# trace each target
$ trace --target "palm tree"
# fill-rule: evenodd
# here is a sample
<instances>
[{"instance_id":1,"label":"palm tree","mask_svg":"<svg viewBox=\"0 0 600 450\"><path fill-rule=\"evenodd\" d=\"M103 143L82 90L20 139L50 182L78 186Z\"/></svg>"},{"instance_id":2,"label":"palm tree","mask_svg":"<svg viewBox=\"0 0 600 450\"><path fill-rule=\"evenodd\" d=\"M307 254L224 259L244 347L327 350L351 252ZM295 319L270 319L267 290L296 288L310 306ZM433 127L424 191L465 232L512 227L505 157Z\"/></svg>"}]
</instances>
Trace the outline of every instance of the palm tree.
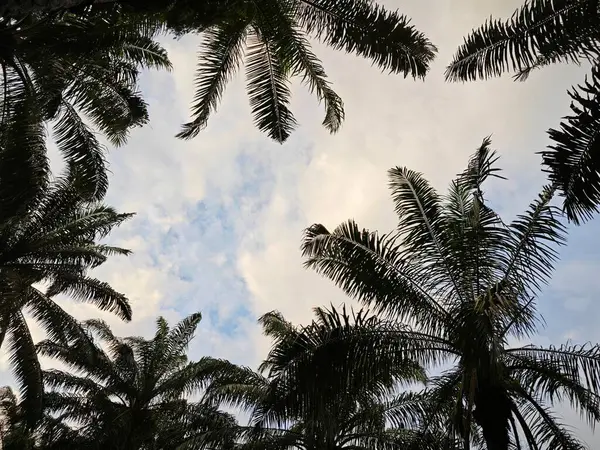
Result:
<instances>
[{"instance_id":1,"label":"palm tree","mask_svg":"<svg viewBox=\"0 0 600 450\"><path fill-rule=\"evenodd\" d=\"M598 30L600 23L600 13L597 0L537 0L526 2L508 21L490 20L467 36L446 71L446 79L453 81L465 81L499 76L507 71L516 72L515 79L523 82L533 70L557 63L590 63L592 67L590 78L569 92L572 114L562 121L559 128L549 130L549 135L554 144L542 152L543 164L548 170L551 183L564 197L563 206L568 218L575 223L590 219L597 210L600 203L600 166L598 132L600 128L600 69L599 63L600 37Z\"/></svg>"},{"instance_id":2,"label":"palm tree","mask_svg":"<svg viewBox=\"0 0 600 450\"><path fill-rule=\"evenodd\" d=\"M34 438L31 432L27 427L25 421L22 420L24 416L22 407L19 403L17 397L9 386L5 386L0 389L0 449L5 450L29 450L34 448Z\"/></svg>"},{"instance_id":3,"label":"palm tree","mask_svg":"<svg viewBox=\"0 0 600 450\"><path fill-rule=\"evenodd\" d=\"M51 121L54 141L68 163L77 163L81 179L81 193L92 199L102 199L108 186L104 149L93 130L86 121L102 132L112 145L122 145L126 141L130 128L142 125L148 121L147 107L137 88L140 67L171 68L165 51L154 39L159 30L156 25L144 24L106 12L90 13L84 16L66 13L42 16L30 15L16 21L0 17L0 33L2 44L0 51L0 123L9 122L24 100L28 100L28 113L41 122Z\"/></svg>"},{"instance_id":4,"label":"palm tree","mask_svg":"<svg viewBox=\"0 0 600 450\"><path fill-rule=\"evenodd\" d=\"M307 230L302 247L307 266L332 280L348 294L399 324L399 330L383 328L381 333L372 333L368 344L362 344L363 357L354 357L358 365L377 364L377 355L389 353L380 370L393 367L393 358L411 358L432 370L443 365L450 368L430 381L427 393L432 419L441 412L447 413L444 427L469 448L473 436L472 427L481 432L488 450L522 448L523 440L530 449L580 449L585 448L552 413L551 406L557 401L566 400L592 424L600 420L600 346L566 344L559 347L509 346L510 340L528 338L536 331L540 318L535 305L540 288L550 277L565 231L555 207L551 206L552 190L545 189L523 214L507 225L489 206L484 197L483 184L490 177L499 177L495 154L487 138L469 162L468 168L453 181L446 197L441 198L420 173L399 166L389 171L390 185L399 221L397 231L383 235L362 229L352 220L342 224L331 232L318 223Z\"/></svg>"},{"instance_id":5,"label":"palm tree","mask_svg":"<svg viewBox=\"0 0 600 450\"><path fill-rule=\"evenodd\" d=\"M34 320L41 324L50 337L65 332L71 337L79 334L79 325L55 301L56 295L65 294L75 300L93 303L101 309L114 312L123 319L130 320L131 310L127 298L114 290L106 283L88 275L88 270L104 263L109 255L128 254L127 250L97 242L131 215L118 213L112 208L102 204L85 202L79 195L77 171L72 168L61 178L50 181L42 123L32 119L28 110L13 116L14 123L0 132L0 250L0 347L4 342L23 397L22 403L30 425L39 418L42 410L42 375L34 343L23 312L28 312Z\"/></svg>"},{"instance_id":6,"label":"palm tree","mask_svg":"<svg viewBox=\"0 0 600 450\"><path fill-rule=\"evenodd\" d=\"M150 341L139 337L116 338L104 321L88 320L82 324L87 332L87 338L46 340L37 345L41 354L55 358L68 366L72 371L49 370L44 372L44 383L49 390L46 394L46 405L49 412L65 423L74 425L75 441L71 435L63 448L103 448L135 450L172 450L185 441L190 433L204 433L206 440L212 428L220 430L232 429L235 423L234 418L212 406L187 400L186 396L194 392L202 383L205 360L189 361L185 353L202 315L198 313L186 317L171 329L162 317L157 320L157 332ZM227 436L222 433L210 441L215 445ZM96 343L94 337L101 338Z\"/></svg>"},{"instance_id":7,"label":"palm tree","mask_svg":"<svg viewBox=\"0 0 600 450\"><path fill-rule=\"evenodd\" d=\"M405 448L441 450L441 437L432 430L424 435L416 434L416 427L424 413L424 399L418 394L410 392L397 393L398 386L425 381L423 368L409 360L393 360L398 364L382 367L363 364L358 371L356 357L364 358L365 354L354 353L352 349L363 348L351 340L380 330L381 321L364 310L349 316L345 308L341 311L315 308L316 319L307 327L295 327L275 311L260 318L265 334L275 339L273 345L258 373L246 367L239 367L227 361L213 361L212 380L206 391L206 398L220 404L240 408L250 413L249 426L239 427L238 446L240 450L257 448L268 450L291 448L307 450L335 450L350 449ZM448 444L447 449L457 448Z\"/></svg>"},{"instance_id":8,"label":"palm tree","mask_svg":"<svg viewBox=\"0 0 600 450\"><path fill-rule=\"evenodd\" d=\"M417 78L424 77L437 50L426 37L411 25L406 17L366 0L265 0L259 3L247 0L216 0L197 2L182 0L156 0L151 2L108 0L86 2L78 0L26 3L18 5L11 1L3 0L0 4L0 17L22 17L30 12L47 14L62 9L78 6L84 15L96 10L109 10L152 18L176 34L201 32L203 37L196 74L196 90L192 107L192 120L184 125L178 136L185 139L195 137L206 125L211 113L216 110L226 84L239 68L245 51L247 90L256 126L278 142L285 141L297 124L289 108L290 92L290 77L299 76L325 105L324 125L331 133L338 130L344 117L343 102L332 89L320 61L311 51L308 36L315 37L335 49L354 53L372 60L380 69Z\"/></svg>"},{"instance_id":9,"label":"palm tree","mask_svg":"<svg viewBox=\"0 0 600 450\"><path fill-rule=\"evenodd\" d=\"M61 450L61 447L55 445L59 442L68 442L66 438L70 430L67 429L53 417L46 413L34 429L29 425L26 416L27 414L22 404L18 399L10 386L0 387L0 449L5 450Z\"/></svg>"}]
</instances>

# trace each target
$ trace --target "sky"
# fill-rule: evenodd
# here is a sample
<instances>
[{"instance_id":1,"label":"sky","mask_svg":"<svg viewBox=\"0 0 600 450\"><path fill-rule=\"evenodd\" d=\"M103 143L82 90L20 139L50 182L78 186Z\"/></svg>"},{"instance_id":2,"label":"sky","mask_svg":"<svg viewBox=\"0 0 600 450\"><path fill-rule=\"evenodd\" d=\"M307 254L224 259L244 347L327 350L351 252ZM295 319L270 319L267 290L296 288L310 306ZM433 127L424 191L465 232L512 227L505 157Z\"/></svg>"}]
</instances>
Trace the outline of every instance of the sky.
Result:
<instances>
[{"instance_id":1,"label":"sky","mask_svg":"<svg viewBox=\"0 0 600 450\"><path fill-rule=\"evenodd\" d=\"M401 165L421 172L442 192L486 136L490 135L508 181L494 184L485 194L495 208L509 219L525 209L544 183L539 154L549 143L546 132L568 113L567 88L583 81L587 68L557 65L534 73L526 83L514 83L509 76L483 82L446 84L442 74L463 36L490 16L506 19L522 1L518 0L399 0L382 2L405 13L439 47L439 53L425 82L382 73L365 60L334 52L315 42L314 50L321 58L334 88L345 102L346 118L341 130L333 136L320 126L325 110L298 80L293 85L292 109L301 125L284 146L274 143L254 128L244 85L243 70L228 87L218 110L200 136L188 142L175 139L181 123L186 122L193 93L193 76L200 36L164 41L175 70L144 74L141 87L150 105L151 123L133 131L127 146L110 150L111 187L106 201L124 212L137 212L136 216L110 236L110 243L134 250L133 256L114 258L96 271L95 275L129 296L134 312L133 322L126 323L89 305L64 301L62 306L79 318L101 317L112 325L116 335L152 335L156 317L162 315L172 322L199 310L204 316L190 349L190 358L212 355L255 367L270 348L255 320L267 311L278 310L295 323L308 323L314 306L339 305L348 300L332 283L303 268L299 247L303 229L317 222L331 228L350 217L369 230L392 231L396 221L387 185L387 169ZM594 293L599 292L600 220L569 229L569 246L563 249L552 282L543 291L538 303L547 323L535 343L560 344L571 338L574 342L600 341L596 325L600 312ZM600 446L600 438L579 423L573 411L559 410L591 447ZM0 354L0 383L12 382L7 357ZM43 339L43 332L32 322L34 337Z\"/></svg>"}]
</instances>

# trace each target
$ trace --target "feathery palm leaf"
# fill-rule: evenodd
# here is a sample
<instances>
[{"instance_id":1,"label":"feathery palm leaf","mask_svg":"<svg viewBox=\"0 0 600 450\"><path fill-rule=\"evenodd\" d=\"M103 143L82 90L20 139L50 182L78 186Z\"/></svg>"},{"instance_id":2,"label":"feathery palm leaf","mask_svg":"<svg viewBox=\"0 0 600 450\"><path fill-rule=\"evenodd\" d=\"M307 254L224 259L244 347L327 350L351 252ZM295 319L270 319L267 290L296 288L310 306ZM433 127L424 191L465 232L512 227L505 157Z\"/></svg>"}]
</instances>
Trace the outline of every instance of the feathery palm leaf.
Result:
<instances>
[{"instance_id":1,"label":"feathery palm leaf","mask_svg":"<svg viewBox=\"0 0 600 450\"><path fill-rule=\"evenodd\" d=\"M431 433L417 434L417 427L424 416L427 397L419 393L396 393L399 384L425 381L424 372L416 362L407 358L405 353L389 351L393 345L398 346L398 337L403 331L362 310L349 315L344 307L341 311L316 308L314 321L307 326L297 327L286 321L280 313L272 312L263 316L260 321L266 334L274 339L272 347L257 373L246 367L239 367L229 362L214 360L205 397L210 401L242 409L250 413L249 426L238 428L238 442L241 449L296 449L315 450L320 448L357 449L395 448L399 445L417 449L440 449L441 437ZM379 348L367 358L379 362L370 368L364 351L373 341L366 337L377 335L386 347Z\"/></svg>"},{"instance_id":2,"label":"feathery palm leaf","mask_svg":"<svg viewBox=\"0 0 600 450\"><path fill-rule=\"evenodd\" d=\"M553 144L542 152L543 165L548 172L551 185L563 198L563 209L569 220L577 224L591 218L598 208L600 201L600 169L596 139L598 129L599 105L598 58L600 54L600 12L596 0L529 0L507 22L491 20L468 36L446 71L446 79L463 81L496 76L511 70L516 72L515 79L523 81L536 68L562 62L579 64L582 60L592 62L591 76L581 85L568 92L572 100L570 116L565 118L557 129L550 129L548 133Z\"/></svg>"}]
</instances>

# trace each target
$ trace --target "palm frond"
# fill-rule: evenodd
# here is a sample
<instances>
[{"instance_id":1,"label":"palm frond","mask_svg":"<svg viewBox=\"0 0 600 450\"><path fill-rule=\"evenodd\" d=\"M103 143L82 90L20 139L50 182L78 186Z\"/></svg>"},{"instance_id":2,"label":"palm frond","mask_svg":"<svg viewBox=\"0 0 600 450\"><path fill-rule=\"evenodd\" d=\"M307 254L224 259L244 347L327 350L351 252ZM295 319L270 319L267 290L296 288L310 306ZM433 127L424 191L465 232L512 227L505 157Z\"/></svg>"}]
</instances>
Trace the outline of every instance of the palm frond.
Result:
<instances>
[{"instance_id":1,"label":"palm frond","mask_svg":"<svg viewBox=\"0 0 600 450\"><path fill-rule=\"evenodd\" d=\"M73 169L78 179L78 190L85 198L96 200L103 198L108 188L108 178L106 172L106 164L104 156L105 150L98 141L93 133L83 122L80 117L70 104L62 101L54 128L54 137L59 150L63 153L66 160L73 165Z\"/></svg>"},{"instance_id":2,"label":"palm frond","mask_svg":"<svg viewBox=\"0 0 600 450\"><path fill-rule=\"evenodd\" d=\"M563 199L563 207L568 219L576 224L590 219L597 210L600 202L600 149L600 141L597 136L600 129L600 68L594 67L590 79L586 79L585 83L568 93L572 99L571 108L572 115L566 117L560 125L559 129L549 129L549 135L554 144L542 152L543 164L547 168L552 185L556 188Z\"/></svg>"},{"instance_id":3,"label":"palm frond","mask_svg":"<svg viewBox=\"0 0 600 450\"><path fill-rule=\"evenodd\" d=\"M402 74L416 78L423 78L427 72L437 50L425 36L409 23L407 17L395 11L389 11L381 6L365 0L300 0L298 4L298 23L309 32L333 48L356 54L370 60L383 70Z\"/></svg>"},{"instance_id":4,"label":"palm frond","mask_svg":"<svg viewBox=\"0 0 600 450\"><path fill-rule=\"evenodd\" d=\"M0 213L0 237L7 231L3 228L8 226L9 222L18 218L30 208L33 201L37 200L48 186L50 169L46 153L44 130L35 114L34 106L27 102L23 102L17 105L13 105L14 111L0 123L0 203L2 207ZM9 237L4 235L3 240Z\"/></svg>"},{"instance_id":5,"label":"palm frond","mask_svg":"<svg viewBox=\"0 0 600 450\"><path fill-rule=\"evenodd\" d=\"M258 320L258 322L262 327L263 335L271 337L277 341L284 339L297 331L296 327L291 322L287 321L281 313L277 311L271 311L261 316Z\"/></svg>"},{"instance_id":6,"label":"palm frond","mask_svg":"<svg viewBox=\"0 0 600 450\"><path fill-rule=\"evenodd\" d=\"M43 402L43 386L41 366L37 358L35 346L31 336L30 331L23 315L20 311L16 311L10 316L9 331L9 338L8 348L9 360L14 374L23 397L22 403L26 416L27 423L32 426L39 420L42 414Z\"/></svg>"},{"instance_id":7,"label":"palm frond","mask_svg":"<svg viewBox=\"0 0 600 450\"><path fill-rule=\"evenodd\" d=\"M562 373L567 374L575 382L579 383L591 392L600 392L600 345L577 345L567 344L559 347L539 348L541 347L529 346L504 350L508 356L526 361L530 359L541 364L548 364L558 368Z\"/></svg>"},{"instance_id":8,"label":"palm frond","mask_svg":"<svg viewBox=\"0 0 600 450\"><path fill-rule=\"evenodd\" d=\"M63 275L58 279L56 279L48 289L46 295L50 297L63 293L68 295L78 301L94 303L102 310L113 312L123 319L128 321L131 320L132 312L128 299L125 295L117 292L107 283L94 278L86 277L71 277Z\"/></svg>"},{"instance_id":9,"label":"palm frond","mask_svg":"<svg viewBox=\"0 0 600 450\"><path fill-rule=\"evenodd\" d=\"M337 132L344 118L343 101L332 89L319 59L312 53L310 44L303 32L296 23L291 11L286 11L278 0L271 0L258 10L257 20L259 29L273 43L278 55L284 66L289 67L292 75L299 75L308 86L310 90L316 94L319 100L324 102L326 112L323 124L331 133ZM268 10L268 14L263 13L264 8Z\"/></svg>"},{"instance_id":10,"label":"palm frond","mask_svg":"<svg viewBox=\"0 0 600 450\"><path fill-rule=\"evenodd\" d=\"M558 417L549 410L539 399L524 393L527 402L520 402L518 416L521 427L529 430L537 448L576 450L586 450L588 447L576 437L575 430L561 423Z\"/></svg>"},{"instance_id":11,"label":"palm frond","mask_svg":"<svg viewBox=\"0 0 600 450\"><path fill-rule=\"evenodd\" d=\"M539 63L542 58L575 61L587 52L598 53L597 28L600 21L595 0L529 0L506 21L491 19L470 34L456 53L452 61L446 70L446 79L454 81L465 81L498 76L509 69L522 73Z\"/></svg>"},{"instance_id":12,"label":"palm frond","mask_svg":"<svg viewBox=\"0 0 600 450\"><path fill-rule=\"evenodd\" d=\"M267 132L271 138L282 144L287 138L296 125L296 121L288 107L290 96L289 84L283 64L273 46L259 31L255 30L250 33L246 58L247 89L256 126L262 131Z\"/></svg>"},{"instance_id":13,"label":"palm frond","mask_svg":"<svg viewBox=\"0 0 600 450\"><path fill-rule=\"evenodd\" d=\"M579 372L575 372L568 367L556 360L538 359L535 354L522 353L515 355L508 353L508 362L507 367L510 372L511 377L531 395L536 395L542 400L555 404L566 400L580 413L581 417L585 417L589 424L593 426L596 422L600 421L600 397L585 380L585 376L581 377Z\"/></svg>"},{"instance_id":14,"label":"palm frond","mask_svg":"<svg viewBox=\"0 0 600 450\"><path fill-rule=\"evenodd\" d=\"M211 28L203 33L202 47L198 56L198 65L196 73L194 103L192 107L192 121L184 124L182 130L176 137L188 139L195 137L207 124L210 114L217 109L220 100L227 83L239 67L243 53L243 46L247 33L248 23L240 20L222 24Z\"/></svg>"},{"instance_id":15,"label":"palm frond","mask_svg":"<svg viewBox=\"0 0 600 450\"><path fill-rule=\"evenodd\" d=\"M447 298L455 297L464 300L466 293L462 291L458 277L457 268L452 266L454 261L450 258L450 249L448 244L444 239L445 218L442 213L442 206L438 195L421 174L405 168L397 167L389 170L389 184L395 205L395 209L399 219L398 232L402 237L402 245L405 249L405 258L422 271L427 274L428 283L424 285L428 291Z\"/></svg>"},{"instance_id":16,"label":"palm frond","mask_svg":"<svg viewBox=\"0 0 600 450\"><path fill-rule=\"evenodd\" d=\"M179 354L185 350L194 336L194 334L198 325L202 319L202 314L198 312L199 313L192 314L186 317L171 329L167 338L168 342L168 352L175 354Z\"/></svg>"},{"instance_id":17,"label":"palm frond","mask_svg":"<svg viewBox=\"0 0 600 450\"><path fill-rule=\"evenodd\" d=\"M443 324L447 317L446 310L424 288L427 284L424 274L416 270L402 259L402 251L392 237L360 229L355 222L350 221L329 232L323 225L315 224L305 231L302 247L303 256L307 258L305 265L332 280L348 294L366 304L373 303L378 311L396 315L400 321L411 316L425 329L443 329Z\"/></svg>"},{"instance_id":18,"label":"palm frond","mask_svg":"<svg viewBox=\"0 0 600 450\"><path fill-rule=\"evenodd\" d=\"M554 191L547 186L536 200L529 207L526 213L518 216L509 226L509 232L504 243L507 253L506 258L502 261L503 281L503 289L514 298L519 300L511 311L507 311L510 319L504 330L503 334L510 331L519 334L532 332L535 327L535 310L533 306L534 295L538 293L542 285L548 281L553 269L554 263L558 257L557 248L565 242L566 229L560 220L560 212L550 205Z\"/></svg>"}]
</instances>

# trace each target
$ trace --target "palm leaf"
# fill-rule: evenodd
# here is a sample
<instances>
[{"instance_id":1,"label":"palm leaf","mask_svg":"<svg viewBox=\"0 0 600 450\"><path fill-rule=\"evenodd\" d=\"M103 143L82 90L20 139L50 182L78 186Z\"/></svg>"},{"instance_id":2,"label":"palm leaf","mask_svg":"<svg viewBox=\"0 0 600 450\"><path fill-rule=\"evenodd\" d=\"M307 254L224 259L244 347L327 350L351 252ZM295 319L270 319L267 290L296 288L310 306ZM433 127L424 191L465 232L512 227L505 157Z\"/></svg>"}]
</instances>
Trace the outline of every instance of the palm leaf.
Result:
<instances>
[{"instance_id":1,"label":"palm leaf","mask_svg":"<svg viewBox=\"0 0 600 450\"><path fill-rule=\"evenodd\" d=\"M405 259L410 259L410 262L424 272L421 279L429 281L424 286L428 291L447 298L454 296L464 300L466 294L461 287L458 277L458 267L452 266L456 261L450 258L450 248L444 238L443 230L446 226L442 212L442 206L438 195L421 174L405 168L397 167L389 170L390 187L395 205L396 212L399 218L398 231L402 238L402 244L405 249Z\"/></svg>"},{"instance_id":2,"label":"palm leaf","mask_svg":"<svg viewBox=\"0 0 600 450\"><path fill-rule=\"evenodd\" d=\"M290 97L290 90L284 67L271 43L255 29L249 36L249 40L246 61L247 88L251 107L256 125L260 130L268 133L270 137L278 142L283 143L297 124L288 106Z\"/></svg>"},{"instance_id":3,"label":"palm leaf","mask_svg":"<svg viewBox=\"0 0 600 450\"><path fill-rule=\"evenodd\" d=\"M77 178L78 191L86 198L95 200L103 198L108 188L108 178L106 172L106 164L104 156L105 150L98 141L93 133L83 122L77 113L69 103L62 101L54 128L54 137L59 150L72 165Z\"/></svg>"},{"instance_id":4,"label":"palm leaf","mask_svg":"<svg viewBox=\"0 0 600 450\"><path fill-rule=\"evenodd\" d=\"M36 353L35 346L23 314L19 311L16 311L11 314L9 326L10 334L10 338L8 346L9 360L18 383L19 389L23 396L22 404L26 415L26 419L29 425L34 425L41 417L43 405L43 394L42 371Z\"/></svg>"},{"instance_id":5,"label":"palm leaf","mask_svg":"<svg viewBox=\"0 0 600 450\"><path fill-rule=\"evenodd\" d=\"M284 66L289 67L292 75L299 75L308 86L311 92L315 92L319 100L324 102L326 112L323 124L331 133L337 132L344 118L343 101L332 89L320 61L311 51L311 47L302 30L298 27L292 14L284 9L278 1L271 1L261 8L257 17L258 26L263 34L267 36L269 40L273 42L278 55ZM263 13L264 8L268 10L268 14Z\"/></svg>"},{"instance_id":6,"label":"palm leaf","mask_svg":"<svg viewBox=\"0 0 600 450\"><path fill-rule=\"evenodd\" d=\"M369 59L383 70L402 74L416 78L424 77L437 50L424 35L411 25L406 17L394 11L390 11L367 0L302 0L297 2L299 24L309 32L333 48L356 54Z\"/></svg>"},{"instance_id":7,"label":"palm leaf","mask_svg":"<svg viewBox=\"0 0 600 450\"><path fill-rule=\"evenodd\" d=\"M597 137L600 126L600 68L595 67L592 71L591 78L583 84L569 93L573 101L571 105L572 115L566 117L560 125L559 129L549 129L549 135L554 144L542 153L543 163L548 169L550 181L558 190L563 199L563 208L569 220L577 224L590 219L597 210L600 202L600 146L600 141Z\"/></svg>"},{"instance_id":8,"label":"palm leaf","mask_svg":"<svg viewBox=\"0 0 600 450\"><path fill-rule=\"evenodd\" d=\"M391 237L360 229L356 223L350 221L337 227L333 232L329 232L324 226L316 224L306 230L302 246L302 254L307 258L305 265L330 279L340 286L347 294L366 304L374 303L377 310L389 314L397 315L399 321L412 316L425 329L440 329L447 317L445 310L423 287L427 282L422 273L417 272L401 259L403 253Z\"/></svg>"},{"instance_id":9,"label":"palm leaf","mask_svg":"<svg viewBox=\"0 0 600 450\"><path fill-rule=\"evenodd\" d=\"M509 20L503 21L491 19L470 34L458 50L446 71L446 79L454 81L463 81L498 76L507 70L512 70L523 73L540 64L540 60L547 58L555 60L575 60L586 52L597 53L597 28L600 21L595 0L528 0Z\"/></svg>"},{"instance_id":10,"label":"palm leaf","mask_svg":"<svg viewBox=\"0 0 600 450\"><path fill-rule=\"evenodd\" d=\"M74 277L63 274L53 282L46 291L47 296L52 297L62 293L66 294L78 301L94 303L102 310L110 311L116 314L121 318L128 321L131 320L132 311L127 297L123 294L117 292L107 283L94 278L86 277Z\"/></svg>"},{"instance_id":11,"label":"palm leaf","mask_svg":"<svg viewBox=\"0 0 600 450\"><path fill-rule=\"evenodd\" d=\"M536 395L542 400L552 403L566 400L593 426L600 418L600 397L586 382L585 377L581 377L579 371L574 371L557 360L537 359L535 352L528 353L522 352L515 355L509 352L507 366L513 378L532 395Z\"/></svg>"},{"instance_id":12,"label":"palm leaf","mask_svg":"<svg viewBox=\"0 0 600 450\"><path fill-rule=\"evenodd\" d=\"M239 67L242 58L244 41L246 37L248 24L246 21L239 20L225 23L212 27L203 33L202 48L198 56L198 67L196 73L194 103L192 107L192 121L184 124L182 130L176 137L188 139L196 136L206 125L211 113L216 111L226 84Z\"/></svg>"},{"instance_id":13,"label":"palm leaf","mask_svg":"<svg viewBox=\"0 0 600 450\"><path fill-rule=\"evenodd\" d=\"M21 217L31 206L32 202L39 198L47 187L49 179L49 163L46 156L45 137L44 130L35 114L35 110L29 102L13 105L14 110L7 119L0 122L0 203L2 207L0 213L0 239L10 238L4 234L9 223Z\"/></svg>"},{"instance_id":14,"label":"palm leaf","mask_svg":"<svg viewBox=\"0 0 600 450\"><path fill-rule=\"evenodd\" d=\"M563 449L568 450L586 450L587 446L575 436L572 429L562 424L558 418L537 398L523 392L520 393L525 397L526 402L521 402L517 416L522 427L530 430L535 444L533 448Z\"/></svg>"}]
</instances>

